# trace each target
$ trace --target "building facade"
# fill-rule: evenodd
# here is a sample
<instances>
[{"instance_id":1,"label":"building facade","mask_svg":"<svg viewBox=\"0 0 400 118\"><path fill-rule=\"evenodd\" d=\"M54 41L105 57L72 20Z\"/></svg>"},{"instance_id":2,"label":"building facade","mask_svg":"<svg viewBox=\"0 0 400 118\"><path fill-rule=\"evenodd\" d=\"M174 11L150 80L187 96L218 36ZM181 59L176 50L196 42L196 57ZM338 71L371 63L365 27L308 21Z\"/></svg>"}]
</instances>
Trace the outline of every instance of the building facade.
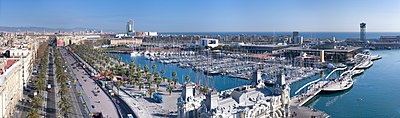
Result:
<instances>
[{"instance_id":1,"label":"building facade","mask_svg":"<svg viewBox=\"0 0 400 118\"><path fill-rule=\"evenodd\" d=\"M200 41L200 46L213 48L218 46L219 44L218 43L218 39L213 39L201 38Z\"/></svg>"},{"instance_id":2,"label":"building facade","mask_svg":"<svg viewBox=\"0 0 400 118\"><path fill-rule=\"evenodd\" d=\"M130 38L113 38L115 39L111 39L109 44L112 45L141 45L142 43L142 39Z\"/></svg>"},{"instance_id":3,"label":"building facade","mask_svg":"<svg viewBox=\"0 0 400 118\"><path fill-rule=\"evenodd\" d=\"M219 92L217 92L214 90L210 90L204 95L200 94L196 96L195 88L193 83L187 83L184 85L181 97L178 98L178 117L183 118L283 118L289 116L290 87L285 83L285 77L281 77L282 80L277 83L272 90L266 89L263 81L262 81L261 76L255 76L256 78L252 85L246 85L232 89ZM274 92L271 95L270 91Z\"/></svg>"},{"instance_id":4,"label":"building facade","mask_svg":"<svg viewBox=\"0 0 400 118\"><path fill-rule=\"evenodd\" d=\"M23 83L24 87L26 87L28 83L32 76L32 75L34 60L35 57L33 56L34 52L35 51L29 50L25 48L19 49L13 48L9 50L10 52L10 59L20 59L22 64L22 72L21 76L23 79Z\"/></svg>"},{"instance_id":5,"label":"building facade","mask_svg":"<svg viewBox=\"0 0 400 118\"><path fill-rule=\"evenodd\" d=\"M12 59L3 59L1 60L0 61L0 68L1 66L0 75L0 116L5 118L12 117L17 104L22 98L23 92L23 79L21 75L22 75L22 64L20 60Z\"/></svg>"}]
</instances>

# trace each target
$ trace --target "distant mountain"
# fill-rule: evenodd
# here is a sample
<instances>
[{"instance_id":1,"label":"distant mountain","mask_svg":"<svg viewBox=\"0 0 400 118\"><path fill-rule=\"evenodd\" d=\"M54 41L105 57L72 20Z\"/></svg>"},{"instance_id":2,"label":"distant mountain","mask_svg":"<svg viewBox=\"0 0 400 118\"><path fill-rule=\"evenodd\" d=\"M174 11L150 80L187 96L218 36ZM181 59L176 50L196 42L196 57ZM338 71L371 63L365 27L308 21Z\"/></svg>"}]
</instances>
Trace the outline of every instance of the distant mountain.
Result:
<instances>
[{"instance_id":1,"label":"distant mountain","mask_svg":"<svg viewBox=\"0 0 400 118\"><path fill-rule=\"evenodd\" d=\"M92 28L55 28L39 27L10 27L0 26L0 32L22 32L26 31L31 32L44 32L42 31L49 32L60 32L58 31L65 32L74 32L85 31L89 31L91 30L100 31Z\"/></svg>"}]
</instances>

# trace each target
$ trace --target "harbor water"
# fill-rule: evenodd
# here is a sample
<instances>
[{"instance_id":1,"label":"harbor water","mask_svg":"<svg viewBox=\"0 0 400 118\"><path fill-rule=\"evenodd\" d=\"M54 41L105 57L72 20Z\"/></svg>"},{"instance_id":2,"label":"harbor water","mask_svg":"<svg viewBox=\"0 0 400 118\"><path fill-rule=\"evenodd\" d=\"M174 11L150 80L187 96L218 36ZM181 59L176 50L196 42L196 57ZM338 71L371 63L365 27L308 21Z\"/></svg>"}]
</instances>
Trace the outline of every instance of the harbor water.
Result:
<instances>
[{"instance_id":1,"label":"harbor water","mask_svg":"<svg viewBox=\"0 0 400 118\"><path fill-rule=\"evenodd\" d=\"M197 83L201 83L202 85L206 85L209 87L214 88L218 91L226 90L229 89L243 85L247 84L251 84L249 80L240 79L236 78L232 78L227 76L217 75L219 76L208 76L208 77L202 72L197 72L193 70L190 68L181 68L175 64L163 64L158 61L151 61L142 56L133 57L131 58L129 54L120 54L123 62L128 63L130 63L131 59L133 59L135 64L140 64L143 68L145 64L146 65L148 66L151 72L153 72L152 68L151 67L153 64L157 66L156 71L160 72L161 70L165 70L165 74L164 75L169 78L172 78L172 72L177 72L177 76L176 77L179 81L179 83L184 83L186 75L190 76L191 81Z\"/></svg>"},{"instance_id":2,"label":"harbor water","mask_svg":"<svg viewBox=\"0 0 400 118\"><path fill-rule=\"evenodd\" d=\"M333 118L400 118L400 92L399 94L400 88L399 89L400 81L400 50L382 50L380 51L371 51L372 54L377 54L382 56L383 58L374 62L373 66L365 71L362 75L354 78L355 82L353 86L350 90L339 93L333 94L324 94L316 96L315 101L309 103L307 106L313 108L323 111L327 113Z\"/></svg>"},{"instance_id":3,"label":"harbor water","mask_svg":"<svg viewBox=\"0 0 400 118\"><path fill-rule=\"evenodd\" d=\"M379 51L371 51L371 53L381 55L383 58L374 62L373 66L365 71L362 75L354 77L355 82L352 88L349 90L333 94L320 94L316 96L313 101L310 101L306 106L320 110L328 114L333 118L374 118L379 117L392 118L400 117L400 96L399 92L400 78L400 50L383 50ZM148 65L151 71L151 65L155 64L157 67L156 71L165 70L165 76L172 78L171 73L176 70L180 84L185 81L184 77L188 74L191 78L191 81L195 82L208 83L208 86L220 91L251 83L250 81L221 75L208 77L201 72L194 71L190 68L181 68L174 64L163 64L159 62L147 60L142 56L131 58L129 54L121 54L122 60L128 64L132 58L134 60L135 64ZM291 96L293 96L295 91L307 83L322 77L324 78L329 74L330 70L325 70L323 77L319 74L314 75L301 81L296 82L291 85ZM333 73L330 78L337 78L341 72ZM304 90L299 92L300 95Z\"/></svg>"}]
</instances>

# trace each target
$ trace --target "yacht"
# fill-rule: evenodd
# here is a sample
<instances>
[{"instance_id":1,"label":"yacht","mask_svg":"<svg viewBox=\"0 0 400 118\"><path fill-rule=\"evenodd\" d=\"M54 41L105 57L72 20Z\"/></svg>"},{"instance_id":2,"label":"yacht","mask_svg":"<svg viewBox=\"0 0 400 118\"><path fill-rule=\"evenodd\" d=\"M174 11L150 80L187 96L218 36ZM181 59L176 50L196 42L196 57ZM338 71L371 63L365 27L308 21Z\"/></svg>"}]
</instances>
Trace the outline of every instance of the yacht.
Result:
<instances>
[{"instance_id":1,"label":"yacht","mask_svg":"<svg viewBox=\"0 0 400 118\"><path fill-rule=\"evenodd\" d=\"M130 53L131 57L141 56L140 55L140 53L135 51L133 51Z\"/></svg>"},{"instance_id":2,"label":"yacht","mask_svg":"<svg viewBox=\"0 0 400 118\"><path fill-rule=\"evenodd\" d=\"M133 57L140 56L140 52L135 50L135 49L134 45L131 53L130 52L131 57Z\"/></svg>"}]
</instances>

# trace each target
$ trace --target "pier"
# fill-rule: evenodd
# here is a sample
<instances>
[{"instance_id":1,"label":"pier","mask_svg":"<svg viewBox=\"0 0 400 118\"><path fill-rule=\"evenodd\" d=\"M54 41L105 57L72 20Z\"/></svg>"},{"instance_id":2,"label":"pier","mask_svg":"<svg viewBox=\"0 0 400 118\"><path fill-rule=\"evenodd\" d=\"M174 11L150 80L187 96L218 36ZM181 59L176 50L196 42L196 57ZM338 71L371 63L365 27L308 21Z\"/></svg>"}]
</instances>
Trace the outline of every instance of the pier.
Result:
<instances>
[{"instance_id":1,"label":"pier","mask_svg":"<svg viewBox=\"0 0 400 118\"><path fill-rule=\"evenodd\" d=\"M309 90L304 93L297 95L291 98L290 105L296 108L302 107L305 104L311 100L317 95L322 92L336 92L343 91L349 89L353 86L354 83L352 78L356 75L358 75L364 72L363 68L364 69L368 68L373 65L372 59L380 56L374 56L362 54L359 54L355 56L355 57L358 62L355 66L341 74L340 77L332 81L320 81L320 79L318 79L307 84L299 89L296 93L297 94L300 90L305 88L305 87L309 86ZM341 70L345 70L341 68L339 69L339 68L334 70L326 77L328 78L334 71Z\"/></svg>"}]
</instances>

